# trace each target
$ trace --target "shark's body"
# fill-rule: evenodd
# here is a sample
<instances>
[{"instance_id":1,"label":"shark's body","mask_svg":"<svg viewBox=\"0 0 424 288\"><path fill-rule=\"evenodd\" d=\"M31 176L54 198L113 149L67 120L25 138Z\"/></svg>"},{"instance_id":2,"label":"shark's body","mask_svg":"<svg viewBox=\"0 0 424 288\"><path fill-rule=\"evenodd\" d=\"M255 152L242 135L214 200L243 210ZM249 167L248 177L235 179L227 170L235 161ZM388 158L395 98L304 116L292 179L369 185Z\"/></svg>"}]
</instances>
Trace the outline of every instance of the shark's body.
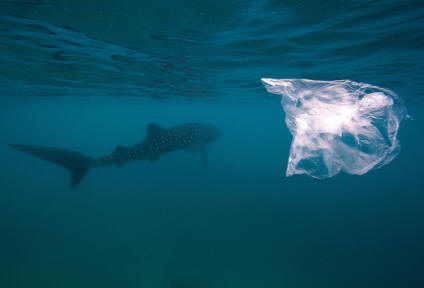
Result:
<instances>
[{"instance_id":1,"label":"shark's body","mask_svg":"<svg viewBox=\"0 0 424 288\"><path fill-rule=\"evenodd\" d=\"M90 169L96 167L114 165L119 167L128 162L148 159L146 160L154 161L164 154L170 152L180 150L187 150L200 153L199 154L204 165L206 160L205 146L220 136L220 130L216 127L209 124L199 123L190 123L165 129L155 124L148 125L147 134L145 140L135 145L127 147L119 146L109 155L101 158L92 158L78 152L51 147L28 145L10 144L11 147L31 155L54 163L68 169L71 175L71 187L75 188Z\"/></svg>"}]
</instances>

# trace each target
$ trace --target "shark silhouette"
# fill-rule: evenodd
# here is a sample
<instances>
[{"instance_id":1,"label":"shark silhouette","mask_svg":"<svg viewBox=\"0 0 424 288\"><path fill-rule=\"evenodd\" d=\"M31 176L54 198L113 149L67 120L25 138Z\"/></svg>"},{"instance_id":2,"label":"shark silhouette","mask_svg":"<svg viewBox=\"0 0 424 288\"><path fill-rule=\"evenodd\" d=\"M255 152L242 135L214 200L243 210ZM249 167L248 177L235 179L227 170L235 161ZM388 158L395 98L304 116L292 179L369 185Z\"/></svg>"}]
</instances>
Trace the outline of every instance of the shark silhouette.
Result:
<instances>
[{"instance_id":1,"label":"shark silhouette","mask_svg":"<svg viewBox=\"0 0 424 288\"><path fill-rule=\"evenodd\" d=\"M144 141L130 147L118 146L110 155L99 158L92 158L78 152L58 148L42 146L14 144L9 144L10 147L44 160L52 162L65 168L69 171L71 176L70 183L72 188L76 187L91 168L105 166L114 165L120 167L128 162L147 159L152 162L156 160L161 156L166 153L178 150L185 150L198 153L203 165L206 165L206 160L205 146L216 139L221 135L220 129L212 125L203 123L189 123L166 129L154 124L149 124L147 130L147 135Z\"/></svg>"}]
</instances>

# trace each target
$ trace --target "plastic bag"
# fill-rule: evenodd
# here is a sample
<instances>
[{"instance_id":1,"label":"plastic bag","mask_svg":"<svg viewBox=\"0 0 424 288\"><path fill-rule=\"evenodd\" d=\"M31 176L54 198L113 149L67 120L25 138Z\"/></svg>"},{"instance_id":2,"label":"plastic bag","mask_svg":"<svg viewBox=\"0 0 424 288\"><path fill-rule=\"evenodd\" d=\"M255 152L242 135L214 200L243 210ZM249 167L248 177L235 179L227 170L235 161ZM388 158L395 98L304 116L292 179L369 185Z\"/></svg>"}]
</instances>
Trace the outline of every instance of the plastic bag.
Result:
<instances>
[{"instance_id":1,"label":"plastic bag","mask_svg":"<svg viewBox=\"0 0 424 288\"><path fill-rule=\"evenodd\" d=\"M305 174L317 178L331 177L342 171L352 174L362 175L372 169L378 168L390 162L398 154L400 146L397 136L400 122L406 117L407 113L403 101L393 91L363 83L359 83L348 80L324 81L319 81L303 79L277 79L263 78L262 81L268 92L282 96L281 103L286 115L286 123L293 137L291 146L286 175Z\"/></svg>"}]
</instances>

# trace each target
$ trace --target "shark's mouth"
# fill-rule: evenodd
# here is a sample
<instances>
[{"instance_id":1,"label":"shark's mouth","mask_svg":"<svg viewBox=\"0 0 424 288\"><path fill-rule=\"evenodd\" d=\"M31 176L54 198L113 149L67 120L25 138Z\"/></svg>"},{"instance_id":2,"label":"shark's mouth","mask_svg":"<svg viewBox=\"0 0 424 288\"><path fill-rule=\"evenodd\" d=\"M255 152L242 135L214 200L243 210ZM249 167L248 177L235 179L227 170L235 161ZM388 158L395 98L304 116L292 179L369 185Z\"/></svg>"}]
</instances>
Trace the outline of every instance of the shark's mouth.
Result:
<instances>
[{"instance_id":1,"label":"shark's mouth","mask_svg":"<svg viewBox=\"0 0 424 288\"><path fill-rule=\"evenodd\" d=\"M397 136L400 123L407 115L404 103L393 91L363 83L359 83L348 80L326 81L319 81L303 79L273 79L265 78L261 80L269 93L282 95L281 103L286 115L286 123L293 137L286 174L290 176L294 174L305 174L318 178L332 177L342 171L352 174L362 175L372 169L380 167L390 162L398 153L400 146Z\"/></svg>"}]
</instances>

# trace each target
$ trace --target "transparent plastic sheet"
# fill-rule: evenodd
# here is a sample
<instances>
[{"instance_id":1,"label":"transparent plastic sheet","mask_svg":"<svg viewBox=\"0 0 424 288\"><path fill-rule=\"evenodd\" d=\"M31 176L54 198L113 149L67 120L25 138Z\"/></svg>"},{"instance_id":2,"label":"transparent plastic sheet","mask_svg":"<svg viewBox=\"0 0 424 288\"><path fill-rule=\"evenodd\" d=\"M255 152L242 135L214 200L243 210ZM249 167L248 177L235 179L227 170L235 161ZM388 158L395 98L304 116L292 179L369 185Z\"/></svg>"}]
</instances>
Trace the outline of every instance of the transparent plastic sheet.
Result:
<instances>
[{"instance_id":1,"label":"transparent plastic sheet","mask_svg":"<svg viewBox=\"0 0 424 288\"><path fill-rule=\"evenodd\" d=\"M397 136L400 122L407 116L406 108L402 100L393 91L364 83L359 83L347 80L325 81L319 81L303 79L277 79L263 78L262 82L269 93L282 95L281 103L286 115L286 123L293 137L291 146L286 175L305 174L317 178L331 177L342 171L352 174L362 175L373 169L386 165L395 158L399 151L400 145Z\"/></svg>"}]
</instances>

